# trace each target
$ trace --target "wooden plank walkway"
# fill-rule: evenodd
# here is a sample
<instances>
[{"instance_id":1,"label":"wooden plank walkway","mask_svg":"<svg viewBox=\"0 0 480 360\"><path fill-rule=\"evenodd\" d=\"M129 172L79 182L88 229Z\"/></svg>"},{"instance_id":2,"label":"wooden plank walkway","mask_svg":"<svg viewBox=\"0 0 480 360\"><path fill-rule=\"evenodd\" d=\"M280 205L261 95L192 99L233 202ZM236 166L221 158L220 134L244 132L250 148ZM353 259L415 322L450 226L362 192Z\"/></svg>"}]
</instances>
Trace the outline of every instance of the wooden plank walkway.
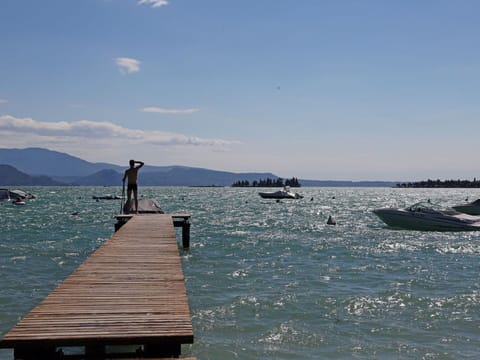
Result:
<instances>
[{"instance_id":1,"label":"wooden plank walkway","mask_svg":"<svg viewBox=\"0 0 480 360\"><path fill-rule=\"evenodd\" d=\"M30 357L46 359L60 347L80 346L85 348L86 359L90 353L93 358L112 358L108 356L101 357L107 345L141 345L144 349L145 357L179 357L182 344L193 343L193 331L181 262L171 214L135 215L97 250L41 303L19 322L0 342L1 348L15 348L15 358L29 359L29 354L43 352L46 357Z\"/></svg>"}]
</instances>

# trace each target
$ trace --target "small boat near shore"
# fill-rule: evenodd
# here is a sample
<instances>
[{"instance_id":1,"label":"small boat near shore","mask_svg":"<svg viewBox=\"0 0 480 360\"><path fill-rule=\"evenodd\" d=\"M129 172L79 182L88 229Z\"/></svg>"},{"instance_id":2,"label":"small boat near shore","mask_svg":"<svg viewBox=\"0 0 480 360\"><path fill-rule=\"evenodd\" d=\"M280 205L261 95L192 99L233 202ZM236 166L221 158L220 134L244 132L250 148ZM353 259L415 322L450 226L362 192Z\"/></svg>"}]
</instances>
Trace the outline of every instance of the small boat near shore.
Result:
<instances>
[{"instance_id":1,"label":"small boat near shore","mask_svg":"<svg viewBox=\"0 0 480 360\"><path fill-rule=\"evenodd\" d=\"M22 199L35 199L36 197L36 196L30 193L26 192L22 190L15 189L13 190L9 190L10 198L15 199L21 198Z\"/></svg>"},{"instance_id":2,"label":"small boat near shore","mask_svg":"<svg viewBox=\"0 0 480 360\"><path fill-rule=\"evenodd\" d=\"M471 215L480 215L480 198L476 200L465 204L460 205L456 205L452 207L454 209L459 212Z\"/></svg>"},{"instance_id":3,"label":"small boat near shore","mask_svg":"<svg viewBox=\"0 0 480 360\"><path fill-rule=\"evenodd\" d=\"M410 230L431 231L480 231L480 216L474 216L457 212L458 211L436 209L432 203L420 202L406 208L383 208L372 210L378 217L389 226L394 228Z\"/></svg>"},{"instance_id":4,"label":"small boat near shore","mask_svg":"<svg viewBox=\"0 0 480 360\"><path fill-rule=\"evenodd\" d=\"M16 205L25 205L25 200L28 199L35 199L35 196L33 194L20 190L11 190L6 188L2 188L1 190L0 188L0 202L11 202Z\"/></svg>"},{"instance_id":5,"label":"small boat near shore","mask_svg":"<svg viewBox=\"0 0 480 360\"><path fill-rule=\"evenodd\" d=\"M303 198L303 196L297 193L291 191L289 187L284 187L283 189L278 191L272 192L260 192L258 193L262 198L267 199L299 199Z\"/></svg>"},{"instance_id":6,"label":"small boat near shore","mask_svg":"<svg viewBox=\"0 0 480 360\"><path fill-rule=\"evenodd\" d=\"M95 196L93 196L91 197L95 200L119 200L122 198L116 195L107 194L109 195Z\"/></svg>"}]
</instances>

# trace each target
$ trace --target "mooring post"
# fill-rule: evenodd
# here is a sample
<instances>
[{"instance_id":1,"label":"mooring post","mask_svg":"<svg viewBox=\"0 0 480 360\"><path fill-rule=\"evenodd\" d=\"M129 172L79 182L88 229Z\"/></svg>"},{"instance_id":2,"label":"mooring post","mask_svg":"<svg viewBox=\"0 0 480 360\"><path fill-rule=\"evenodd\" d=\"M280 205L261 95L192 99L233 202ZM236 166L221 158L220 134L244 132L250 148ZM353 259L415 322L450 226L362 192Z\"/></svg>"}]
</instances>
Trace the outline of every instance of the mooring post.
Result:
<instances>
[{"instance_id":1,"label":"mooring post","mask_svg":"<svg viewBox=\"0 0 480 360\"><path fill-rule=\"evenodd\" d=\"M147 359L148 358L166 358L164 359L171 358L178 358L181 354L181 344L170 344L166 343L164 344L144 344L144 352L143 357Z\"/></svg>"},{"instance_id":2,"label":"mooring post","mask_svg":"<svg viewBox=\"0 0 480 360\"><path fill-rule=\"evenodd\" d=\"M173 214L172 217L173 219L174 227L182 227L182 245L184 249L189 249L190 245L190 224L189 219L191 215L189 214Z\"/></svg>"},{"instance_id":3,"label":"mooring post","mask_svg":"<svg viewBox=\"0 0 480 360\"><path fill-rule=\"evenodd\" d=\"M183 221L182 228L182 244L184 249L188 249L190 246L190 223L187 218Z\"/></svg>"},{"instance_id":4,"label":"mooring post","mask_svg":"<svg viewBox=\"0 0 480 360\"><path fill-rule=\"evenodd\" d=\"M94 359L101 359L105 357L105 352L106 348L105 345L101 344L89 344L89 345L85 347L85 357L89 359L91 358Z\"/></svg>"},{"instance_id":5,"label":"mooring post","mask_svg":"<svg viewBox=\"0 0 480 360\"><path fill-rule=\"evenodd\" d=\"M14 360L26 360L47 359L60 359L60 355L55 351L55 347L50 345L27 345L23 346L19 346L14 348Z\"/></svg>"}]
</instances>

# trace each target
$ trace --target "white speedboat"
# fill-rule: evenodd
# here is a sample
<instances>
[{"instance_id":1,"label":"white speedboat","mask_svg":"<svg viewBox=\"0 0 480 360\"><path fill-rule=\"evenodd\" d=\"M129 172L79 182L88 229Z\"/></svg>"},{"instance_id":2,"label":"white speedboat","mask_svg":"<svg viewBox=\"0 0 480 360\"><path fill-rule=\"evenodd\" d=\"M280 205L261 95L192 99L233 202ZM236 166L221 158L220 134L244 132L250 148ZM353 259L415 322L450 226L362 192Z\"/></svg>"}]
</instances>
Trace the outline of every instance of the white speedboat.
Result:
<instances>
[{"instance_id":1,"label":"white speedboat","mask_svg":"<svg viewBox=\"0 0 480 360\"><path fill-rule=\"evenodd\" d=\"M404 209L398 208L383 208L372 210L376 215L389 226L396 228L412 230L433 231L480 231L480 217L460 213L456 211L441 210L435 209L431 203L420 202Z\"/></svg>"},{"instance_id":2,"label":"white speedboat","mask_svg":"<svg viewBox=\"0 0 480 360\"><path fill-rule=\"evenodd\" d=\"M272 192L259 192L259 194L262 198L269 199L299 199L303 198L303 196L297 193L292 192L289 187L284 187L283 189L278 191Z\"/></svg>"},{"instance_id":3,"label":"white speedboat","mask_svg":"<svg viewBox=\"0 0 480 360\"><path fill-rule=\"evenodd\" d=\"M37 198L32 194L21 190L15 189L17 190L12 190L4 188L0 189L0 201L6 201L19 199L19 198L23 200L26 199L33 199Z\"/></svg>"},{"instance_id":4,"label":"white speedboat","mask_svg":"<svg viewBox=\"0 0 480 360\"><path fill-rule=\"evenodd\" d=\"M453 210L454 209L459 212L472 215L480 215L480 199L475 200L475 201L463 204L464 205L459 205L453 206Z\"/></svg>"},{"instance_id":5,"label":"white speedboat","mask_svg":"<svg viewBox=\"0 0 480 360\"><path fill-rule=\"evenodd\" d=\"M26 192L22 190L14 189L16 190L9 190L10 196L13 199L21 198L24 199L34 199L36 198L33 194Z\"/></svg>"}]
</instances>

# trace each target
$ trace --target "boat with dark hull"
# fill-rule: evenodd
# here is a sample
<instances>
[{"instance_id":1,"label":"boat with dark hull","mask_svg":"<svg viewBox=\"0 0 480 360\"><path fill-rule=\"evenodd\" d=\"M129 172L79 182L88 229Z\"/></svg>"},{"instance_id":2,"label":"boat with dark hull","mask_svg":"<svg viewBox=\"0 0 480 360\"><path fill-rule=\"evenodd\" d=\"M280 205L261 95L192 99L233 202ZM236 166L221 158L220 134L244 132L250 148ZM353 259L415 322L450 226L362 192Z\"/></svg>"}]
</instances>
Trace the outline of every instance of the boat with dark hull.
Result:
<instances>
[{"instance_id":1,"label":"boat with dark hull","mask_svg":"<svg viewBox=\"0 0 480 360\"><path fill-rule=\"evenodd\" d=\"M404 209L400 208L383 208L372 210L378 217L390 227L400 229L427 231L480 231L480 216L474 216L457 212L458 211L443 210L435 209L431 203L420 202Z\"/></svg>"},{"instance_id":2,"label":"boat with dark hull","mask_svg":"<svg viewBox=\"0 0 480 360\"><path fill-rule=\"evenodd\" d=\"M116 195L112 195L108 194L109 195L93 196L91 197L95 200L119 200L122 198Z\"/></svg>"}]
</instances>

